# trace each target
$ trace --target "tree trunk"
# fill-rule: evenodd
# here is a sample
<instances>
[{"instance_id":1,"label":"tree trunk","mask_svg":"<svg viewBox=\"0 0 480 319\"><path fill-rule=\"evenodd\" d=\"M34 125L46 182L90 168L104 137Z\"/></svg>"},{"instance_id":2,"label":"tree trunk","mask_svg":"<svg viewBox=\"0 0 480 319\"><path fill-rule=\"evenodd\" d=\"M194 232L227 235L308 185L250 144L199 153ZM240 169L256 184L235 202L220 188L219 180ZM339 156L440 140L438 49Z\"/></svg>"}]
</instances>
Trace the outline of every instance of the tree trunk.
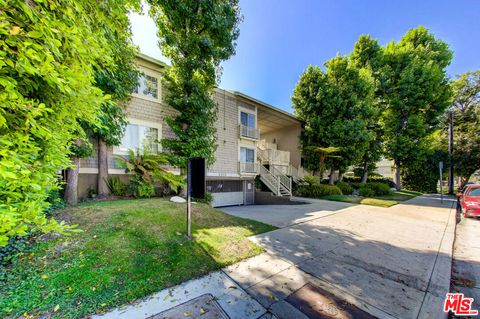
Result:
<instances>
[{"instance_id":1,"label":"tree trunk","mask_svg":"<svg viewBox=\"0 0 480 319\"><path fill-rule=\"evenodd\" d=\"M396 181L394 181L396 185L395 188L398 190L402 189L401 188L400 167L400 162L397 160L394 161L395 169L395 177L394 175L395 180Z\"/></svg>"},{"instance_id":2,"label":"tree trunk","mask_svg":"<svg viewBox=\"0 0 480 319\"><path fill-rule=\"evenodd\" d=\"M78 179L80 159L79 157L72 157L72 162L75 168L68 168L67 170L66 185L65 189L64 198L66 202L69 206L75 206L78 202L77 190L78 186Z\"/></svg>"},{"instance_id":3,"label":"tree trunk","mask_svg":"<svg viewBox=\"0 0 480 319\"><path fill-rule=\"evenodd\" d=\"M368 177L368 162L365 162L364 165L363 169L363 173L361 181L362 185L363 184L367 183Z\"/></svg>"},{"instance_id":4,"label":"tree trunk","mask_svg":"<svg viewBox=\"0 0 480 319\"><path fill-rule=\"evenodd\" d=\"M343 171L339 171L339 174L338 181L342 182L343 180L343 176L344 172Z\"/></svg>"},{"instance_id":5,"label":"tree trunk","mask_svg":"<svg viewBox=\"0 0 480 319\"><path fill-rule=\"evenodd\" d=\"M105 181L108 177L108 159L107 146L105 142L102 138L98 138L98 172L97 189L97 193L99 197L105 197L109 194L109 190L106 182Z\"/></svg>"},{"instance_id":6,"label":"tree trunk","mask_svg":"<svg viewBox=\"0 0 480 319\"><path fill-rule=\"evenodd\" d=\"M333 167L332 167L330 171L329 180L329 185L333 185L334 183L334 175L335 171Z\"/></svg>"}]
</instances>

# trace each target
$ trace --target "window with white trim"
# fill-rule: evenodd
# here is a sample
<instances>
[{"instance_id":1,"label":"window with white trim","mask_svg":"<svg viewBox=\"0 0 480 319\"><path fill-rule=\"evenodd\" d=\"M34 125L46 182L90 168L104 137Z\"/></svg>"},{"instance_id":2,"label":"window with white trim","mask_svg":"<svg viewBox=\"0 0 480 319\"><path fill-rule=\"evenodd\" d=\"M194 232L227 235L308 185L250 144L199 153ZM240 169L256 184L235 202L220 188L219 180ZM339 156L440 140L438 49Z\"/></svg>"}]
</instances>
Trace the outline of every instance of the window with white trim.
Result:
<instances>
[{"instance_id":1,"label":"window with white trim","mask_svg":"<svg viewBox=\"0 0 480 319\"><path fill-rule=\"evenodd\" d=\"M128 124L125 131L124 135L118 148L119 151L123 153L128 151L130 149L137 151L138 150L145 150L152 153L159 153L160 149L159 141L160 139L160 129L157 127L151 127L143 125L135 124Z\"/></svg>"},{"instance_id":2,"label":"window with white trim","mask_svg":"<svg viewBox=\"0 0 480 319\"><path fill-rule=\"evenodd\" d=\"M158 99L158 94L159 94L158 90L159 82L159 78L151 75L143 74L139 76L139 82L137 87L133 89L133 93L147 97L153 99Z\"/></svg>"},{"instance_id":3,"label":"window with white trim","mask_svg":"<svg viewBox=\"0 0 480 319\"><path fill-rule=\"evenodd\" d=\"M240 115L241 124L247 127L251 128L255 128L255 114L244 112L242 111Z\"/></svg>"},{"instance_id":4,"label":"window with white trim","mask_svg":"<svg viewBox=\"0 0 480 319\"><path fill-rule=\"evenodd\" d=\"M243 163L254 163L255 161L255 150L250 148L242 147L240 149L240 162Z\"/></svg>"}]
</instances>

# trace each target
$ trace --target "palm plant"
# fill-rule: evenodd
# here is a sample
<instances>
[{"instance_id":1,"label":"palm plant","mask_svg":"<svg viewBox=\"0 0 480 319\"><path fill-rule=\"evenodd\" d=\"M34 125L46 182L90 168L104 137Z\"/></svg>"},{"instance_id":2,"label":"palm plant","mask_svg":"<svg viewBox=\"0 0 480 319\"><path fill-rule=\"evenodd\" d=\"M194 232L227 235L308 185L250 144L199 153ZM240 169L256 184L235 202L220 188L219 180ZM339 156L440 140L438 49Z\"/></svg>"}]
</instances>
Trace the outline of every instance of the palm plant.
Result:
<instances>
[{"instance_id":1,"label":"palm plant","mask_svg":"<svg viewBox=\"0 0 480 319\"><path fill-rule=\"evenodd\" d=\"M325 162L327 158L340 158L341 156L334 154L340 152L342 148L331 146L326 147L314 146L308 146L304 148L309 151L318 153L319 155L319 174L321 179L325 170Z\"/></svg>"},{"instance_id":2,"label":"palm plant","mask_svg":"<svg viewBox=\"0 0 480 319\"><path fill-rule=\"evenodd\" d=\"M176 175L168 171L165 167L170 164L167 154L155 154L149 153L145 150L136 152L132 150L128 150L128 156L115 155L115 157L118 165L122 168L124 168L127 173L132 173L136 175L136 181L145 182L143 183L152 184L158 181L165 183L173 190L177 192L179 187L184 186L185 182L182 176Z\"/></svg>"}]
</instances>

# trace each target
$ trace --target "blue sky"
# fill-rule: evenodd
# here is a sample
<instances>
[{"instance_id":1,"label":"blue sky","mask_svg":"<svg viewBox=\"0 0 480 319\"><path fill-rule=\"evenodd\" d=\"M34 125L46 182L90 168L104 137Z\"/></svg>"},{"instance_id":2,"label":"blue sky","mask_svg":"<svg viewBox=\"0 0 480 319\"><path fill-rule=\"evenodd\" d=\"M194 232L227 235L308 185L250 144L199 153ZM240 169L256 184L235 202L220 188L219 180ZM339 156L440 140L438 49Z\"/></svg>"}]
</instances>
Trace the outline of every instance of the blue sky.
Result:
<instances>
[{"instance_id":1,"label":"blue sky","mask_svg":"<svg viewBox=\"0 0 480 319\"><path fill-rule=\"evenodd\" d=\"M223 64L223 72L220 87L240 91L292 113L290 98L300 75L309 64L320 65L337 54L347 54L351 51L356 40L362 34L369 34L383 44L399 39L408 29L423 25L430 29L435 35L448 43L454 52L454 58L447 72L452 76L461 73L480 69L480 42L478 38L480 31L480 0L420 0L414 1L362 0L240 0L240 5L244 19L240 27L240 36L237 42L237 53ZM155 24L146 16L133 15L131 17L134 40L142 52L165 61L157 46Z\"/></svg>"}]
</instances>

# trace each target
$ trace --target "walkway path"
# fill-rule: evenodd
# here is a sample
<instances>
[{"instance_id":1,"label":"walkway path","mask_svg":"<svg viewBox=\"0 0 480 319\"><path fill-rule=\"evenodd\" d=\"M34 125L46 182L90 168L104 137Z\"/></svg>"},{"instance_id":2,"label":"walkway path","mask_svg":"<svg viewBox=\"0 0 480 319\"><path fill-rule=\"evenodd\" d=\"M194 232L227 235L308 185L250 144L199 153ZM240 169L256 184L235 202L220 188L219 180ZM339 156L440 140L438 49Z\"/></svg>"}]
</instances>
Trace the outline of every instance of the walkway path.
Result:
<instances>
[{"instance_id":1,"label":"walkway path","mask_svg":"<svg viewBox=\"0 0 480 319\"><path fill-rule=\"evenodd\" d=\"M474 309L480 310L480 219L467 218L463 218L457 226L453 258L453 292L460 292L464 293L466 297L474 298L473 310Z\"/></svg>"}]
</instances>

